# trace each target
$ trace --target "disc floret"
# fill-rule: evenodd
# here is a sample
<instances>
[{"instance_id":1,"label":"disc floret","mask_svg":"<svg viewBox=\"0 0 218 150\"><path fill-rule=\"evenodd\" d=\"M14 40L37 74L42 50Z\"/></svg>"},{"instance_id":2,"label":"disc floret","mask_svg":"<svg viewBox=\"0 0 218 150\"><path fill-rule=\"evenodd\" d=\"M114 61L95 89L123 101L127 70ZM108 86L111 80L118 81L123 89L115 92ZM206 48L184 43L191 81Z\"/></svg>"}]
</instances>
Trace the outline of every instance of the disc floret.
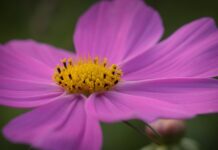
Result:
<instances>
[{"instance_id":1,"label":"disc floret","mask_svg":"<svg viewBox=\"0 0 218 150\"><path fill-rule=\"evenodd\" d=\"M77 60L73 60L72 58L66 59L66 58L61 61L61 65L58 65L55 70L53 77L54 81L69 93L82 93L86 95L96 92L106 91L111 89L112 88L121 80L122 72L120 68L116 65L115 64L109 65L106 58L102 60L101 60L97 57L93 58L95 59L83 59L81 58Z\"/></svg>"}]
</instances>

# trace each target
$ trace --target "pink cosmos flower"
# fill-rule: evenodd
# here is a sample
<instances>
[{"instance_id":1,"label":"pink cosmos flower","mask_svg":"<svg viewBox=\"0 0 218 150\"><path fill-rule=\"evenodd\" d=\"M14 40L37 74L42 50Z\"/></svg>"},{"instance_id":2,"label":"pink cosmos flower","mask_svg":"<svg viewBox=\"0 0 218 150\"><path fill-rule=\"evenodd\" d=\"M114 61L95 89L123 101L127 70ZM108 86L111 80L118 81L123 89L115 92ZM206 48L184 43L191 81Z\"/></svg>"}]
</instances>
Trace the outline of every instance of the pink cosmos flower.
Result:
<instances>
[{"instance_id":1,"label":"pink cosmos flower","mask_svg":"<svg viewBox=\"0 0 218 150\"><path fill-rule=\"evenodd\" d=\"M142 0L115 0L111 1L101 1L90 8L79 20L74 37L74 42L76 50L76 54L65 51L45 44L41 44L31 40L14 40L0 46L0 105L23 108L33 108L33 110L12 120L3 130L5 137L13 142L30 144L34 147L45 150L100 150L102 143L102 136L99 121L106 122L113 122L134 119L138 119L149 122L159 118L166 118L183 119L193 117L199 114L218 112L218 81L211 78L218 75L218 30L213 20L209 18L202 18L185 25L164 41L159 42L163 32L163 26L159 14L152 8L144 4Z\"/></svg>"}]
</instances>

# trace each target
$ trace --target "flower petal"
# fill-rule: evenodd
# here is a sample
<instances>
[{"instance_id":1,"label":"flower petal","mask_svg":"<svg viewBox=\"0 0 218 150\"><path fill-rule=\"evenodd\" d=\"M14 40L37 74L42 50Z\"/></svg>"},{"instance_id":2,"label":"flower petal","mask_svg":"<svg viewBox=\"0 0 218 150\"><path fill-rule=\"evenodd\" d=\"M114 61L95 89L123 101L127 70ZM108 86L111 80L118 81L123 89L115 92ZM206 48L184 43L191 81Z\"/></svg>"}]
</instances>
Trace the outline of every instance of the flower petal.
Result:
<instances>
[{"instance_id":1,"label":"flower petal","mask_svg":"<svg viewBox=\"0 0 218 150\"><path fill-rule=\"evenodd\" d=\"M0 75L3 76L10 77L18 79L42 80L47 80L51 81L51 78L53 73L56 66L60 61L60 59L67 57L73 56L74 55L60 50L51 46L44 44L40 44L31 40L26 40L20 41L16 40L7 43L4 45L0 45L0 53L1 51L0 60L0 71L1 69Z\"/></svg>"},{"instance_id":2,"label":"flower petal","mask_svg":"<svg viewBox=\"0 0 218 150\"><path fill-rule=\"evenodd\" d=\"M57 101L41 107L34 110L18 117L13 120L5 127L3 131L6 138L16 143L21 143L30 144L34 147L44 150L58 150L62 149L67 150L88 150L100 150L102 140L100 127L98 122L93 118L85 112L84 105L84 99L81 97L74 97L70 96L65 99L61 99Z\"/></svg>"},{"instance_id":3,"label":"flower petal","mask_svg":"<svg viewBox=\"0 0 218 150\"><path fill-rule=\"evenodd\" d=\"M202 114L207 113L217 113L218 111L218 80L214 79L201 79L185 78L182 78L178 79L171 79L153 80L147 81L127 82L118 85L117 90L123 93L127 93L133 95L141 96L158 100L163 102L167 102L173 104L181 106L186 112L192 115Z\"/></svg>"},{"instance_id":4,"label":"flower petal","mask_svg":"<svg viewBox=\"0 0 218 150\"><path fill-rule=\"evenodd\" d=\"M0 105L10 106L15 107L24 107L22 108L36 107L45 104L54 100L63 94L63 90L58 87L52 80L52 76L54 71L54 67L59 63L60 59L71 55L70 53L62 51L58 49L48 45L38 43L31 40L14 40L0 46L0 53L1 51L0 60L0 80L1 84L0 87Z\"/></svg>"},{"instance_id":5,"label":"flower petal","mask_svg":"<svg viewBox=\"0 0 218 150\"><path fill-rule=\"evenodd\" d=\"M65 58L74 57L74 54L66 50L60 49L62 48L57 48L53 46L46 44L37 42L33 40L13 40L3 45L5 47L6 51L11 51L9 52L17 55L21 55L21 56L25 55L32 58L36 59L42 62L53 69L60 61L61 59Z\"/></svg>"},{"instance_id":6,"label":"flower petal","mask_svg":"<svg viewBox=\"0 0 218 150\"><path fill-rule=\"evenodd\" d=\"M41 62L32 58L27 55L23 54L19 55L9 50L5 50L8 49L4 47L3 49L1 46L0 67L0 71L1 69L0 75L2 76L14 78L23 79L34 79L47 80L51 80L51 77L53 70L49 67L45 65Z\"/></svg>"},{"instance_id":7,"label":"flower petal","mask_svg":"<svg viewBox=\"0 0 218 150\"><path fill-rule=\"evenodd\" d=\"M174 33L172 36L144 53L132 58L125 62L121 65L123 69L125 76L124 78L127 80L140 80L149 79L164 78L187 77L213 77L218 75L218 31L214 21L209 18L203 18L190 23L186 25Z\"/></svg>"},{"instance_id":8,"label":"flower petal","mask_svg":"<svg viewBox=\"0 0 218 150\"><path fill-rule=\"evenodd\" d=\"M48 103L54 100L60 96L65 92L56 85L49 82L43 82L28 80L15 79L3 77L0 76L0 105L25 108L36 107Z\"/></svg>"},{"instance_id":9,"label":"flower petal","mask_svg":"<svg viewBox=\"0 0 218 150\"><path fill-rule=\"evenodd\" d=\"M151 47L157 42L158 42L163 32L163 28L162 24L161 19L158 13L150 7L144 4L143 0L115 0L107 1L105 0L98 3L89 9L80 19L77 26L74 38L75 46L77 51L80 56L90 56L92 57L99 56L102 58L106 57L114 63L119 62L119 61L132 55L134 55L146 50Z\"/></svg>"},{"instance_id":10,"label":"flower petal","mask_svg":"<svg viewBox=\"0 0 218 150\"><path fill-rule=\"evenodd\" d=\"M123 121L131 119L140 119L146 122L150 122L156 120L154 119L163 118L182 119L190 117L188 113L187 113L178 105L154 99L142 97L140 96L131 95L127 93L115 92L109 92L99 95L92 95L87 101L86 105L86 109L91 113L104 122L112 122Z\"/></svg>"}]
</instances>

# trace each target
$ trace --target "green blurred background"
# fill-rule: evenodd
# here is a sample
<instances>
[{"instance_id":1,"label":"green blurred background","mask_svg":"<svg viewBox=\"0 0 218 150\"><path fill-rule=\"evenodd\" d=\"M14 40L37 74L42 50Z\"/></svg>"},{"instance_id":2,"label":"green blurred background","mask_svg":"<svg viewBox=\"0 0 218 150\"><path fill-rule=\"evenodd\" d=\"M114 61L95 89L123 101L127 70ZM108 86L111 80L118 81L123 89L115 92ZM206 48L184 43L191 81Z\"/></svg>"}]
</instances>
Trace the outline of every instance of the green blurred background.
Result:
<instances>
[{"instance_id":1,"label":"green blurred background","mask_svg":"<svg viewBox=\"0 0 218 150\"><path fill-rule=\"evenodd\" d=\"M39 41L44 42L60 47L73 50L72 37L78 17L92 4L97 0L0 0L0 43L3 43L12 39L24 39L31 38ZM178 28L184 24L198 18L205 16L211 16L218 22L218 0L147 0L148 3L159 11L163 19L165 27L165 37L169 35ZM120 123L121 124L115 124L103 125L104 141L103 150L137 150L149 143L148 139L139 135L132 129ZM199 142L201 150L218 150L218 115L209 115L207 116L201 116L191 120L187 121L188 129L187 136L192 138ZM8 108L0 107L0 128L2 128L9 120L22 112L22 110L16 110ZM0 150L28 150L30 146L12 144L0 136ZM142 124L138 122L132 122L138 125L142 126Z\"/></svg>"}]
</instances>

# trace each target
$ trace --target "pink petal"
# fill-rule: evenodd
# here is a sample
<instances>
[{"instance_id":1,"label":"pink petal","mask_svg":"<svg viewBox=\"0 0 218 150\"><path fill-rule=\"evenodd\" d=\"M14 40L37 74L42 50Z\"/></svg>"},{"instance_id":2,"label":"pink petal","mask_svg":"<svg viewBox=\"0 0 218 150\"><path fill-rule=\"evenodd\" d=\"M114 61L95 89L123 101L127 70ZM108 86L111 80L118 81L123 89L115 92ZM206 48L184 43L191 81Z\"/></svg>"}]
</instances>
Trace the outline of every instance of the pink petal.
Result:
<instances>
[{"instance_id":1,"label":"pink petal","mask_svg":"<svg viewBox=\"0 0 218 150\"><path fill-rule=\"evenodd\" d=\"M46 44L37 42L33 40L14 40L2 45L5 47L6 51L9 51L14 54L19 55L25 55L29 57L33 58L41 62L42 62L46 65L51 67L52 69L59 63L61 59L65 58L74 57L74 54L65 50L61 49L62 48L57 48L53 46Z\"/></svg>"},{"instance_id":2,"label":"pink petal","mask_svg":"<svg viewBox=\"0 0 218 150\"><path fill-rule=\"evenodd\" d=\"M73 56L73 54L68 53L48 45L42 44L29 40L25 40L23 41L12 41L4 45L0 45L0 53L1 51L0 60L0 76L13 77L11 78L34 80L34 81L39 80L44 80L51 81L55 66L60 63L60 59L67 57Z\"/></svg>"},{"instance_id":3,"label":"pink petal","mask_svg":"<svg viewBox=\"0 0 218 150\"><path fill-rule=\"evenodd\" d=\"M175 104L155 99L143 97L141 96L131 95L127 93L115 92L108 92L103 94L97 95L92 95L87 101L86 105L86 109L91 113L104 122L112 122L123 121L131 119L138 119L142 120L146 122L150 122L156 119L161 118L166 118L181 119L188 118L191 116L183 110L180 106Z\"/></svg>"},{"instance_id":4,"label":"pink petal","mask_svg":"<svg viewBox=\"0 0 218 150\"><path fill-rule=\"evenodd\" d=\"M150 7L144 4L143 0L114 0L108 1L104 0L96 4L83 15L78 22L74 38L75 46L77 51L80 56L90 56L92 57L99 56L102 58L107 57L111 61L115 63L119 61L132 55L134 55L146 50L154 45L160 38L163 32L163 28L162 24L161 19L158 13Z\"/></svg>"},{"instance_id":5,"label":"pink petal","mask_svg":"<svg viewBox=\"0 0 218 150\"><path fill-rule=\"evenodd\" d=\"M145 52L137 56L130 59L122 64L122 66L125 76L125 80L140 80L149 79L164 78L187 77L213 77L218 75L218 31L214 21L209 18L204 18L192 22L184 26L167 39L156 46Z\"/></svg>"},{"instance_id":6,"label":"pink petal","mask_svg":"<svg viewBox=\"0 0 218 150\"><path fill-rule=\"evenodd\" d=\"M147 81L127 82L118 85L117 90L123 93L134 95L141 96L158 100L164 102L170 103L174 105L177 105L182 107L183 111L185 111L191 115L195 115L207 113L217 113L218 111L218 80L212 79L203 79L184 78L176 79L169 79L155 80Z\"/></svg>"},{"instance_id":7,"label":"pink petal","mask_svg":"<svg viewBox=\"0 0 218 150\"><path fill-rule=\"evenodd\" d=\"M98 122L91 116L86 114L84 107L84 99L81 97L72 98L74 97L70 96L65 99L61 99L57 101L41 107L34 110L18 117L13 120L4 128L3 132L6 138L16 143L30 144L34 147L43 150L61 150L59 149L68 150L100 150L102 140L100 127Z\"/></svg>"},{"instance_id":8,"label":"pink petal","mask_svg":"<svg viewBox=\"0 0 218 150\"><path fill-rule=\"evenodd\" d=\"M24 53L22 53L18 54L14 53L9 49L5 47L0 47L1 54L0 58L0 71L1 69L0 75L2 76L15 78L22 79L47 80L51 80L52 75L54 71L53 70L53 69L47 66L40 61L30 57Z\"/></svg>"},{"instance_id":9,"label":"pink petal","mask_svg":"<svg viewBox=\"0 0 218 150\"><path fill-rule=\"evenodd\" d=\"M3 77L0 76L0 105L26 108L35 107L46 104L54 100L63 95L64 91L58 87L58 86L53 83L41 81L42 82L31 80L27 80L15 79Z\"/></svg>"}]
</instances>

